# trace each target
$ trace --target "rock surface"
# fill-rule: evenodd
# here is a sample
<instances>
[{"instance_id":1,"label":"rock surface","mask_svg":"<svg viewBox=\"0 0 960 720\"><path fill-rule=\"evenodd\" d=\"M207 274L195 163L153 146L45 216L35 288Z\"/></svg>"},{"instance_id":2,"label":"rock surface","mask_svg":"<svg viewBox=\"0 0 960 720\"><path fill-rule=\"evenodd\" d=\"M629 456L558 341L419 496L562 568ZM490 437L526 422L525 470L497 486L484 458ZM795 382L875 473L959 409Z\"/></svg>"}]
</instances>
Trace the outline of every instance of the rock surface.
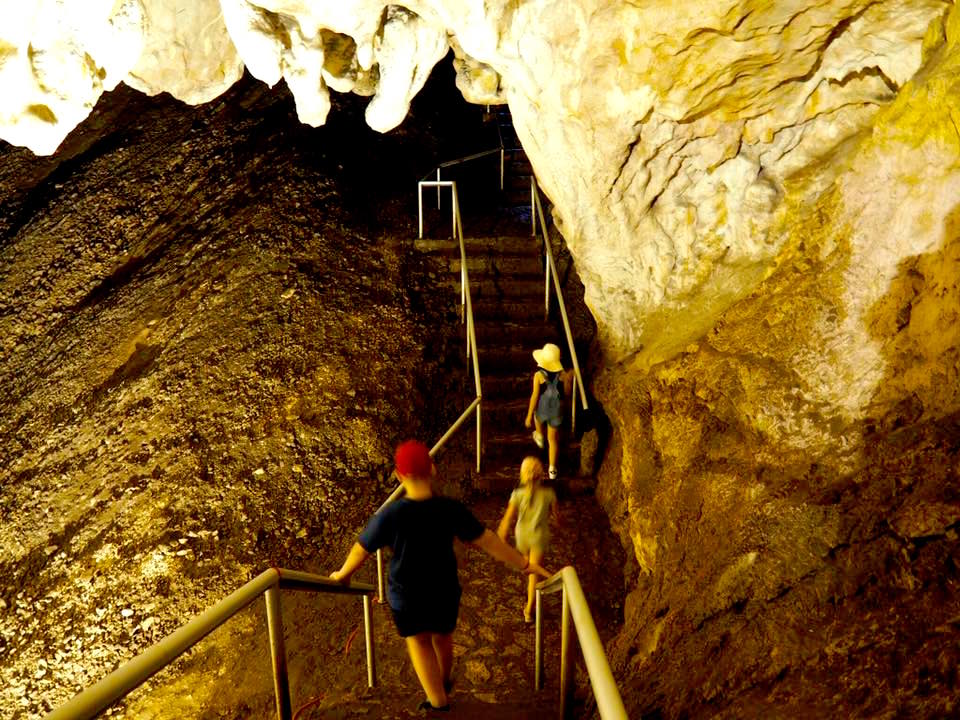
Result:
<instances>
[{"instance_id":1,"label":"rock surface","mask_svg":"<svg viewBox=\"0 0 960 720\"><path fill-rule=\"evenodd\" d=\"M3 138L48 154L108 89L141 67L133 84L152 93L170 89L193 102L229 79L238 59L268 85L286 79L305 123L323 122L330 108L328 88L372 97L366 120L381 131L399 121L446 41L455 51L459 88L472 102L508 101L521 139L575 260L600 333L594 389L610 417L612 434L601 472L600 493L630 555L627 627L614 647L633 713L667 717L888 716L944 717L956 713L957 658L958 382L958 269L960 10L947 0L730 1L617 3L534 0L520 4L422 1L394 11L373 0L338 3L221 1L222 22L183 31L149 19L142 2L84 4L51 0L29 6L0 32L0 84L9 100L0 119ZM90 280L44 271L65 249L55 245L26 264L14 302L24 327L1 336L26 373L39 362L56 371L58 355L37 355L35 340L66 310L84 311ZM126 377L138 377L181 329L138 327L89 350L110 360L97 370L104 392L120 393ZM218 44L225 67L213 68L191 52L183 77L161 72L164 34ZM103 238L116 260L97 270L109 278L151 249L110 246L110 223L124 223L123 202L106 194L115 210ZM52 308L40 289L55 282L72 304ZM31 560L59 559L56 536ZM15 209L4 220L14 229L26 211ZM198 4L192 17L213 17L212 8ZM216 201L198 202L193 213L207 213ZM83 448L93 463L100 445ZM31 205L15 195L13 209Z\"/></svg>"},{"instance_id":2,"label":"rock surface","mask_svg":"<svg viewBox=\"0 0 960 720\"><path fill-rule=\"evenodd\" d=\"M438 437L462 409L446 400L448 368L462 372L456 316L449 298L412 250L411 183L431 153L445 147L427 115L419 130L377 136L357 121L314 131L296 124L292 98L247 80L220 102L191 110L168 97L152 99L120 87L51 159L5 146L1 151L0 300L0 565L5 579L0 610L0 716L37 718L272 564L327 573L349 545L347 538L393 487L387 476L396 437ZM270 671L258 662L264 627L252 609L181 666L201 677L221 672L225 658L242 657L252 683ZM357 141L369 149L365 156L343 154ZM365 193L350 192L366 177Z\"/></svg>"},{"instance_id":3,"label":"rock surface","mask_svg":"<svg viewBox=\"0 0 960 720\"><path fill-rule=\"evenodd\" d=\"M646 368L639 360L606 370L596 387L615 428L599 489L625 543L633 547L637 578L615 654L635 713L672 717L947 717L957 713L958 529L960 525L960 398L958 394L960 293L960 135L956 131L960 56L958 12L953 10L946 36L930 33L925 65L857 138L790 181L770 234L781 249L768 276L676 357Z\"/></svg>"}]
</instances>

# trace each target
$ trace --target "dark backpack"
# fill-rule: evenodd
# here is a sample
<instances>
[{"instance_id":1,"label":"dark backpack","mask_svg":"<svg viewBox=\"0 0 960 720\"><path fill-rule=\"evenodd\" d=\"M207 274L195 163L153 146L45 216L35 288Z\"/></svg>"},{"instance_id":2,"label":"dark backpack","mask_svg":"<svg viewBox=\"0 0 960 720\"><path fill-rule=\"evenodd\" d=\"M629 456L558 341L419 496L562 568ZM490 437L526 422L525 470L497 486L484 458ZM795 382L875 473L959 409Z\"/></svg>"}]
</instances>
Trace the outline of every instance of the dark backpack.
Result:
<instances>
[{"instance_id":1,"label":"dark backpack","mask_svg":"<svg viewBox=\"0 0 960 720\"><path fill-rule=\"evenodd\" d=\"M538 414L541 418L552 418L561 416L562 400L561 379L560 372L554 373L544 373L546 378L540 387L540 395L537 406Z\"/></svg>"}]
</instances>

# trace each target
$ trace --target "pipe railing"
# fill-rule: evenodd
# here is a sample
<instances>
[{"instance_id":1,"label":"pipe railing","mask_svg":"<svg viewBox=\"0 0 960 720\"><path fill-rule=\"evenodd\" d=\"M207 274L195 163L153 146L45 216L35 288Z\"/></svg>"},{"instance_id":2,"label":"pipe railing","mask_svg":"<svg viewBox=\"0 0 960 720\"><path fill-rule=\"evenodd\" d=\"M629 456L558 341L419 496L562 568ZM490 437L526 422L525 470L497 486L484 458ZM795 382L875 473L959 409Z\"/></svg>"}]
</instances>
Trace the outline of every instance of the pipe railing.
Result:
<instances>
[{"instance_id":1,"label":"pipe railing","mask_svg":"<svg viewBox=\"0 0 960 720\"><path fill-rule=\"evenodd\" d=\"M436 181L420 180L418 184L418 203L420 210L420 229L422 237L422 201L424 188L437 187L439 192L441 188L450 187L452 198L454 234L458 241L460 256L461 278L460 288L461 304L461 320L466 322L466 353L468 361L472 360L476 397L444 434L429 452L430 456L434 456L469 418L472 413L476 411L476 469L479 474L481 467L482 439L482 392L470 284L465 242L463 233L456 182L452 181ZM384 563L382 550L377 550L376 554L378 587L378 598L381 603L385 602L384 581ZM404 490L400 484L375 512L379 512L401 495ZM480 155L467 157L471 159ZM396 478L395 471L391 477Z\"/></svg>"},{"instance_id":2,"label":"pipe railing","mask_svg":"<svg viewBox=\"0 0 960 720\"><path fill-rule=\"evenodd\" d=\"M271 567L222 600L48 714L44 720L85 720L94 717L146 681L206 636L263 595L265 600L273 669L276 711L279 720L291 720L292 712L281 613L280 590L362 595L368 686L375 687L376 681L370 594L375 590L373 585L362 583L344 585L323 576Z\"/></svg>"},{"instance_id":3,"label":"pipe railing","mask_svg":"<svg viewBox=\"0 0 960 720\"><path fill-rule=\"evenodd\" d=\"M574 382L571 425L571 432L575 431L576 413L576 397L578 390L583 409L588 410L588 404L581 372L565 305L560 282L553 255L548 229L539 195L536 189L536 178L531 176L531 208L536 210L535 214L540 223L545 256L546 256L545 273L545 316L549 316L551 277L560 310L566 338L574 371Z\"/></svg>"},{"instance_id":4,"label":"pipe railing","mask_svg":"<svg viewBox=\"0 0 960 720\"><path fill-rule=\"evenodd\" d=\"M441 163L433 170L422 177L419 183L431 182L437 189L437 208L441 209L441 189L443 185L441 178L441 170L499 153L499 183L501 192L504 187L505 151L501 137L499 147L483 151ZM418 197L418 237L422 239L423 235L423 206L421 193ZM459 208L452 209L452 236L456 237ZM435 174L435 179L429 181L427 180Z\"/></svg>"},{"instance_id":5,"label":"pipe railing","mask_svg":"<svg viewBox=\"0 0 960 720\"><path fill-rule=\"evenodd\" d=\"M627 720L626 711L576 572L572 566L566 566L550 578L537 585L535 599L535 689L543 690L544 675L542 613L542 595L562 591L560 678L560 719L566 718L569 713L572 693L573 657L569 626L572 619L592 688L598 711L602 720Z\"/></svg>"}]
</instances>

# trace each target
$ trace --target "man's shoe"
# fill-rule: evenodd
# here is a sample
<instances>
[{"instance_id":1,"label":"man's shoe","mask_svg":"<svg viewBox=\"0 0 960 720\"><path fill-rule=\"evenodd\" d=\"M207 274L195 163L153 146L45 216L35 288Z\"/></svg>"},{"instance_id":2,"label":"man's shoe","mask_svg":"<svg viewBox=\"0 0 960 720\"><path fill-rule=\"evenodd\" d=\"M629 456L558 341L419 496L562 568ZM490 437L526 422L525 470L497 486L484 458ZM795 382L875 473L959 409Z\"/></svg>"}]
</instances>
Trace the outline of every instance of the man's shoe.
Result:
<instances>
[{"instance_id":1,"label":"man's shoe","mask_svg":"<svg viewBox=\"0 0 960 720\"><path fill-rule=\"evenodd\" d=\"M543 434L540 432L535 430L532 434L533 439L536 444L540 449L544 449L544 441Z\"/></svg>"},{"instance_id":2,"label":"man's shoe","mask_svg":"<svg viewBox=\"0 0 960 720\"><path fill-rule=\"evenodd\" d=\"M424 700L418 705L417 710L425 713L436 712L450 712L450 707L449 703L440 707L436 707L431 704L429 700Z\"/></svg>"},{"instance_id":3,"label":"man's shoe","mask_svg":"<svg viewBox=\"0 0 960 720\"><path fill-rule=\"evenodd\" d=\"M558 473L556 467L552 466L550 466L548 471L548 475L550 480L555 480L557 479Z\"/></svg>"}]
</instances>

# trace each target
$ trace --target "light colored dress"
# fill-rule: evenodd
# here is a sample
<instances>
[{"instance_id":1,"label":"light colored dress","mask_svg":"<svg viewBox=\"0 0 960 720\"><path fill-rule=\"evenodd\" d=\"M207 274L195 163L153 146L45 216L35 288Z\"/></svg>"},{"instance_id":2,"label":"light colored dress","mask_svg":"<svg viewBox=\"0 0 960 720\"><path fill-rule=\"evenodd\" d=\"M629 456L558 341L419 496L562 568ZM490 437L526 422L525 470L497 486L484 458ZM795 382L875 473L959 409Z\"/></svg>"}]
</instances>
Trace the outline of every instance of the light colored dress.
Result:
<instances>
[{"instance_id":1,"label":"light colored dress","mask_svg":"<svg viewBox=\"0 0 960 720\"><path fill-rule=\"evenodd\" d=\"M523 488L518 488L513 491L509 502L514 504L518 511L518 516L515 529L516 547L520 552L525 554L535 548L545 553L550 540L549 515L552 506L557 500L556 495L553 489L540 486L532 494Z\"/></svg>"}]
</instances>

